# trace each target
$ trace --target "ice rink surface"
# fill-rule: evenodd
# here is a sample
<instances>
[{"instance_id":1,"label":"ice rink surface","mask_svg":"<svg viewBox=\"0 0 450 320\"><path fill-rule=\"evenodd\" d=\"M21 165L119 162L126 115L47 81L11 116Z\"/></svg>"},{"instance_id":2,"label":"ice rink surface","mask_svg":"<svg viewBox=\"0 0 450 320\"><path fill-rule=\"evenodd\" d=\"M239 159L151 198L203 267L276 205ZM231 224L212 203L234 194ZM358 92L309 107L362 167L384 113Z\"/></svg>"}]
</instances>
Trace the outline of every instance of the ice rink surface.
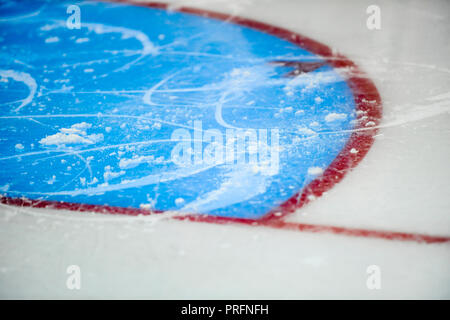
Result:
<instances>
[{"instance_id":1,"label":"ice rink surface","mask_svg":"<svg viewBox=\"0 0 450 320\"><path fill-rule=\"evenodd\" d=\"M244 298L264 299L341 298L345 299L450 298L450 242L428 243L343 234L282 229L240 224L220 224L173 220L169 214L136 217L2 205L0 211L0 297L5 298L89 298L218 299ZM365 158L327 193L285 218L286 222L339 228L426 235L433 237L450 237L449 165L450 153L450 41L450 3L446 1L376 1L381 10L381 30L368 30L366 9L373 1L303 1L267 0L225 1L175 1L173 7L188 6L245 17L291 30L327 45L356 63L374 83L382 99L383 115L375 141ZM66 267L77 264L81 270L81 290L68 290ZM367 267L377 265L381 273L381 289L369 290Z\"/></svg>"}]
</instances>

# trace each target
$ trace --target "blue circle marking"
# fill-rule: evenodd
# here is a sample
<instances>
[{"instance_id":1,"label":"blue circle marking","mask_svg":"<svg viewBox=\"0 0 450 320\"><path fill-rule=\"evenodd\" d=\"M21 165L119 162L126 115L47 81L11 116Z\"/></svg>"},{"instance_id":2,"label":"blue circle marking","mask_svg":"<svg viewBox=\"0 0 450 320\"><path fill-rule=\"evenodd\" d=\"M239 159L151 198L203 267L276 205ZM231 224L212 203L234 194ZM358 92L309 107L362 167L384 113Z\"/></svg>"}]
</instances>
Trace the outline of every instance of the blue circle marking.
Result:
<instances>
[{"instance_id":1,"label":"blue circle marking","mask_svg":"<svg viewBox=\"0 0 450 320\"><path fill-rule=\"evenodd\" d=\"M174 210L237 218L259 218L294 195L324 171L337 156L348 140L356 118L354 96L344 77L317 56L287 41L251 28L197 15L118 3L84 2L78 4L81 10L81 29L68 29L66 8L72 3L37 2L9 1L0 5L0 142L0 193L6 196L132 208L149 208L159 210ZM239 161L237 152L233 161L204 162L205 153L211 145L230 142L231 132L256 132L258 146L265 141L269 155L278 154L278 169L267 172L259 165ZM182 165L174 159L174 151L185 147L180 154L186 160ZM219 141L209 139L211 133L220 135ZM251 143L245 149L250 155Z\"/></svg>"}]
</instances>

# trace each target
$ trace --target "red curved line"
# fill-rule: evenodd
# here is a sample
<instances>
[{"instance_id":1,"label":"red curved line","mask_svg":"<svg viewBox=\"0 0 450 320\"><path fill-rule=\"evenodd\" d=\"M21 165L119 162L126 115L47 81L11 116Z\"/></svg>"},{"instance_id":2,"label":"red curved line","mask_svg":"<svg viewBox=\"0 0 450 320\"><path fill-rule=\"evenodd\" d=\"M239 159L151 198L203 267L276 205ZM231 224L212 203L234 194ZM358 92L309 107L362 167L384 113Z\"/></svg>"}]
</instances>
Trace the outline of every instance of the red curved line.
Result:
<instances>
[{"instance_id":1,"label":"red curved line","mask_svg":"<svg viewBox=\"0 0 450 320\"><path fill-rule=\"evenodd\" d=\"M353 228L286 222L281 219L308 203L312 197L319 197L344 178L347 172L356 166L365 156L374 142L374 136L382 116L381 98L375 86L353 62L339 54L334 54L329 47L304 36L279 27L237 16L233 16L201 9L185 7L169 8L169 4L157 2L144 3L131 0L110 0L106 2L122 2L147 7L170 10L222 20L255 29L275 36L293 43L306 50L322 57L327 63L335 68L350 68L352 76L346 81L353 93L357 111L364 111L357 113L357 124L346 145L322 175L311 182L302 190L258 220L253 219L233 218L196 214L185 216L178 216L173 219L224 224L229 223L237 223L255 226L260 226L301 231L339 234L351 236L432 243L450 242L450 237L440 236L432 236L421 234L370 230ZM164 210L156 210L152 211L141 209L53 201L35 200L19 198L0 197L0 203L11 205L39 208L50 208L71 210L75 211L130 215L135 216L139 215L162 214ZM353 149L357 149L357 153L349 152Z\"/></svg>"},{"instance_id":2,"label":"red curved line","mask_svg":"<svg viewBox=\"0 0 450 320\"><path fill-rule=\"evenodd\" d=\"M330 48L316 41L301 35L279 27L237 16L233 16L201 9L184 7L170 10L221 20L251 28L270 34L295 44L302 48L323 58L327 63L335 68L350 68L352 76L347 81L355 99L356 111L364 111L357 113L355 130L351 135L345 146L321 176L312 181L301 191L256 221L280 219L300 208L310 201L311 196L319 197L342 179L348 171L356 166L365 156L374 142L373 136L375 135L382 116L381 98L374 84L357 67L354 63L342 55L334 54ZM141 6L163 9L168 9L169 5L165 3L155 2L145 3L126 0L112 0L116 2L130 3ZM369 130L366 125L370 122L374 128ZM357 150L357 154L350 152L353 148ZM254 222L254 219L247 219Z\"/></svg>"},{"instance_id":3,"label":"red curved line","mask_svg":"<svg viewBox=\"0 0 450 320\"><path fill-rule=\"evenodd\" d=\"M286 222L279 219L272 219L254 220L239 218L232 218L204 215L190 215L186 216L176 216L172 219L221 224L228 224L233 223L259 227L257 226L304 232L321 233L326 233L356 237L373 238L388 240L393 240L410 241L422 243L439 243L450 242L450 237L442 236L434 236L423 234L386 231L343 227L318 225L290 222ZM51 201L34 200L23 198L0 197L0 203L22 207L41 208L67 210L82 212L93 212L105 214L114 214L134 216L159 214L163 214L164 211L155 211L133 208L116 207L101 205L96 205Z\"/></svg>"}]
</instances>

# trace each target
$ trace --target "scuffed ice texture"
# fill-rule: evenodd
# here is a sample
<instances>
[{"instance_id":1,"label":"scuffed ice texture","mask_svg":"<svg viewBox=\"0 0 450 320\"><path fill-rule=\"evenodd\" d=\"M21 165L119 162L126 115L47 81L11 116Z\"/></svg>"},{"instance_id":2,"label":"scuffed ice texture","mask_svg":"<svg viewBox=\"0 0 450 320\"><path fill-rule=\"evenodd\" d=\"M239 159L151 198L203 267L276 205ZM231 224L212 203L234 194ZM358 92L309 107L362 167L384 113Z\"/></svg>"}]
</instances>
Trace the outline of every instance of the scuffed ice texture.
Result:
<instances>
[{"instance_id":1,"label":"scuffed ice texture","mask_svg":"<svg viewBox=\"0 0 450 320\"><path fill-rule=\"evenodd\" d=\"M7 206L0 205L0 297L5 298L83 298L274 299L286 298L389 299L450 298L450 252L448 244L420 244L268 229L258 227L181 222L170 219L171 215L152 215L144 217L126 217ZM381 30L371 31L365 27L366 10L374 1L294 0L177 0L173 6L186 5L239 15L277 25L305 35L335 48L357 63L375 83L383 99L383 117L375 143L361 164L327 194L290 216L288 220L304 223L420 233L450 236L449 168L450 150L449 109L450 69L448 36L450 32L450 1L375 1L381 8ZM67 277L66 268L73 264L80 265L82 274L82 290L68 290L65 284ZM368 290L366 268L377 264L381 270L381 290ZM151 155L124 158L119 167L110 168L117 172L156 160ZM61 129L90 120L80 118L65 124L51 133L56 134ZM39 8L30 4L28 13L15 16L33 16ZM19 101L31 94L24 84ZM88 37L80 36L78 42L85 44ZM143 86L143 91L135 96L142 97L148 88ZM99 172L96 176L100 181L104 176ZM143 48L135 39L137 50ZM2 111L12 109L2 104ZM4 184L2 193L9 187Z\"/></svg>"},{"instance_id":2,"label":"scuffed ice texture","mask_svg":"<svg viewBox=\"0 0 450 320\"><path fill-rule=\"evenodd\" d=\"M2 168L0 183L7 196L78 203L201 213L235 217L258 218L300 191L331 163L345 144L355 123L355 106L353 94L345 81L346 76L326 65L297 76L287 76L293 69L273 62L282 60L313 62L322 59L290 43L259 31L209 18L157 9L111 3L80 3L82 18L81 29L69 29L66 25L66 3L36 2L32 8L24 4L16 4L15 11L4 5L2 12L0 39L3 48L0 66L2 110L0 120L1 124L0 161ZM264 166L247 161L241 164L218 161L211 163L192 163L180 166L172 161L171 152L180 141L170 139L174 129L188 129L192 139L198 139L196 131L216 129L223 135L223 145L230 140L226 135L226 129L266 129L267 135L268 157L270 162L275 147L279 155L278 171L268 171ZM204 152L211 141L204 140L199 151L192 143L192 160ZM271 129L279 129L279 147L272 140ZM243 153L236 153L236 160L243 159L252 152L249 146ZM202 128L194 129L194 121L202 121Z\"/></svg>"}]
</instances>

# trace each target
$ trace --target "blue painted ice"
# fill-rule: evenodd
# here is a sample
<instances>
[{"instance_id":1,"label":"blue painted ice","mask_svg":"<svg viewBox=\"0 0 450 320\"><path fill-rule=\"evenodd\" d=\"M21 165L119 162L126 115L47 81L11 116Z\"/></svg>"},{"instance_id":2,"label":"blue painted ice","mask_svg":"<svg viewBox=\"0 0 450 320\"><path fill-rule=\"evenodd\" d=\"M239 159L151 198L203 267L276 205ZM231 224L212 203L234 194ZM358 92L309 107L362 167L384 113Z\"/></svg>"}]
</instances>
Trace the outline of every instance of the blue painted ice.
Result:
<instances>
[{"instance_id":1,"label":"blue painted ice","mask_svg":"<svg viewBox=\"0 0 450 320\"><path fill-rule=\"evenodd\" d=\"M7 196L126 207L193 212L232 217L258 218L291 197L325 170L347 142L355 117L355 105L352 93L343 77L328 66L294 77L285 77L291 68L272 63L277 60L320 61L319 57L286 41L259 31L217 20L193 15L124 4L88 2L78 4L81 10L81 29L69 29L66 24L68 3L12 1L0 4L0 192ZM259 135L266 130L268 147L277 152L280 159L277 170L268 170L264 165L237 161L251 152L251 144L247 146L244 153L236 153L235 162L220 161L210 162L193 160L203 159L212 141L205 137L206 133L220 133L224 145L228 141L226 132L242 132L251 128ZM173 151L181 142L186 147L191 161L182 165L173 160ZM189 134L191 140L174 139L174 132ZM274 147L273 133L278 131L279 145Z\"/></svg>"}]
</instances>

